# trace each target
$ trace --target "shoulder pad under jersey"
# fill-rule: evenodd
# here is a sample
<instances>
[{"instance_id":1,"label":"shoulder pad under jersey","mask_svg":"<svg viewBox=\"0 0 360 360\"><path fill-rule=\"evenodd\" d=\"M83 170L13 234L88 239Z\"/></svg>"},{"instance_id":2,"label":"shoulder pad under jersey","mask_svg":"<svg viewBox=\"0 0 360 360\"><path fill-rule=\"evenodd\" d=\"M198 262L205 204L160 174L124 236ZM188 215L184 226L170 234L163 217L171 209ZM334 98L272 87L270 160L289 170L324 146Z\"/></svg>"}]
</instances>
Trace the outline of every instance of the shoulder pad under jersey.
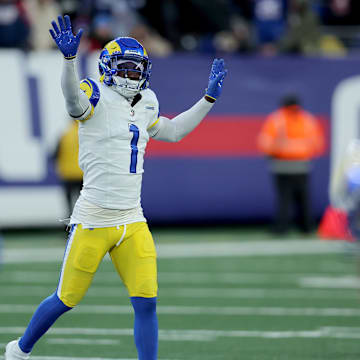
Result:
<instances>
[{"instance_id":1,"label":"shoulder pad under jersey","mask_svg":"<svg viewBox=\"0 0 360 360\"><path fill-rule=\"evenodd\" d=\"M90 78L84 78L80 83L80 89L83 90L88 97L90 102L94 108L95 108L100 98L100 91L98 86L96 82Z\"/></svg>"},{"instance_id":2,"label":"shoulder pad under jersey","mask_svg":"<svg viewBox=\"0 0 360 360\"><path fill-rule=\"evenodd\" d=\"M157 97L154 91L149 88L147 88L143 90L142 89L141 93L144 99L145 99L157 102Z\"/></svg>"}]
</instances>

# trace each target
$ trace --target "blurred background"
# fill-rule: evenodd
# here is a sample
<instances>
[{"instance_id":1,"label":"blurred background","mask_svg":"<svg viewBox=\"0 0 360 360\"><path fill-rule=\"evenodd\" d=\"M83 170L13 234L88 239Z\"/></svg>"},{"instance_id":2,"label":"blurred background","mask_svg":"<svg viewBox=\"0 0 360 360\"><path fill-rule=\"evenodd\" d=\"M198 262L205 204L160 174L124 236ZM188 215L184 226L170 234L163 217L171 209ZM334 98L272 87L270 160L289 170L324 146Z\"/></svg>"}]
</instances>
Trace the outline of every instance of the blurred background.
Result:
<instances>
[{"instance_id":1,"label":"blurred background","mask_svg":"<svg viewBox=\"0 0 360 360\"><path fill-rule=\"evenodd\" d=\"M81 174L74 174L64 180L57 169L56 157L59 153L59 140L71 122L66 114L60 86L62 59L48 32L50 22L60 13L70 15L76 31L81 27L85 30L78 59L80 77L91 76L97 79L97 59L100 49L110 40L119 35L136 37L146 47L153 63L151 87L158 95L162 115L173 116L189 107L203 95L213 57L223 57L229 70L222 96L200 127L177 145L150 141L146 156L142 201L146 216L152 224L213 224L217 222L229 224L271 223L276 215L276 193L266 157L258 147L257 138L266 117L280 106L281 99L289 93L296 94L303 108L313 114L319 121L325 141L322 151L313 158L310 183L311 211L314 221L319 222L329 202L328 187L332 163L339 158L348 139L357 135L358 111L360 102L359 81L360 31L359 2L354 0L206 0L76 0L0 0L0 55L2 119L0 129L0 228L60 227L59 219L68 217L69 196L76 198L78 191L71 195L63 191L64 182L81 182Z\"/></svg>"}]
</instances>

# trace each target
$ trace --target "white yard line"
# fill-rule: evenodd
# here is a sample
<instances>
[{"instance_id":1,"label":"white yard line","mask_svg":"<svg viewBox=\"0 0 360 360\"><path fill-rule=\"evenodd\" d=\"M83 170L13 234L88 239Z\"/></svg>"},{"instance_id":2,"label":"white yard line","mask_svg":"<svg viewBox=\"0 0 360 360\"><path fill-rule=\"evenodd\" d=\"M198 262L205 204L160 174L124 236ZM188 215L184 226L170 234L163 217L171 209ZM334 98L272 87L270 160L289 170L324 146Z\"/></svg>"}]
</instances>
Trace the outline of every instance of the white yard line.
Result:
<instances>
[{"instance_id":1,"label":"white yard line","mask_svg":"<svg viewBox=\"0 0 360 360\"><path fill-rule=\"evenodd\" d=\"M34 360L138 360L134 358L91 358L87 357L85 358L77 357L57 356L31 356L31 359Z\"/></svg>"},{"instance_id":2,"label":"white yard line","mask_svg":"<svg viewBox=\"0 0 360 360\"><path fill-rule=\"evenodd\" d=\"M294 330L274 331L252 330L187 330L159 330L159 340L164 341L206 341L215 340L219 338L269 338L273 339L296 338L337 338L360 339L360 328L354 327L321 327L314 330ZM49 330L47 337L47 341L53 343L58 342L70 344L73 338L50 338L54 335L72 335L95 336L133 336L133 329L75 328L55 328ZM26 328L15 327L0 327L0 334L9 334L20 335ZM114 342L108 345L117 345Z\"/></svg>"},{"instance_id":3,"label":"white yard line","mask_svg":"<svg viewBox=\"0 0 360 360\"><path fill-rule=\"evenodd\" d=\"M307 276L298 280L300 286L304 287L317 288L331 288L338 289L342 288L355 289L360 289L360 278L355 276L343 276L339 277L325 276Z\"/></svg>"},{"instance_id":4,"label":"white yard line","mask_svg":"<svg viewBox=\"0 0 360 360\"><path fill-rule=\"evenodd\" d=\"M138 360L134 358L94 358L88 357L84 358L78 357L56 356L31 356L31 359L34 360Z\"/></svg>"},{"instance_id":5,"label":"white yard line","mask_svg":"<svg viewBox=\"0 0 360 360\"><path fill-rule=\"evenodd\" d=\"M194 316L199 315L236 316L247 316L251 315L262 316L298 316L321 317L360 317L360 309L348 308L302 308L268 307L216 307L194 306L157 306L157 312L161 315L190 315ZM75 314L130 314L134 311L131 306L110 305L81 305L71 311ZM0 313L17 313L32 314L37 307L33 305L17 304L0 304Z\"/></svg>"},{"instance_id":6,"label":"white yard line","mask_svg":"<svg viewBox=\"0 0 360 360\"><path fill-rule=\"evenodd\" d=\"M46 339L46 342L50 344L54 344L79 345L91 345L95 346L102 345L106 346L111 345L117 345L121 344L121 341L117 340L107 339L95 339L75 338L48 338L50 339Z\"/></svg>"},{"instance_id":7,"label":"white yard line","mask_svg":"<svg viewBox=\"0 0 360 360\"><path fill-rule=\"evenodd\" d=\"M214 340L215 337L200 333L198 334L182 332L183 333L172 333L168 332L163 334L161 330L158 337L160 341L168 341L203 342ZM118 340L107 340L101 341L103 340L84 339L84 338L80 339L58 338L48 339L45 341L52 344L62 344L85 345L95 345L118 346L122 342ZM133 329L130 334L122 336L133 336Z\"/></svg>"},{"instance_id":8,"label":"white yard line","mask_svg":"<svg viewBox=\"0 0 360 360\"><path fill-rule=\"evenodd\" d=\"M298 254L336 253L340 251L340 247L343 242L326 242L317 240L298 239L300 240L290 240L285 243L281 240L271 241L254 241L248 242L244 241L234 242L200 243L174 244L162 244L158 246L159 256L167 258L196 257L242 256L252 256L256 255L267 256Z\"/></svg>"},{"instance_id":9,"label":"white yard line","mask_svg":"<svg viewBox=\"0 0 360 360\"><path fill-rule=\"evenodd\" d=\"M57 356L36 356L31 355L31 360L138 360L134 358L105 358L95 357L97 358L88 357L84 358L80 357ZM161 360L175 360L173 359L158 359ZM3 358L5 357L0 357L1 360L5 359Z\"/></svg>"},{"instance_id":10,"label":"white yard line","mask_svg":"<svg viewBox=\"0 0 360 360\"><path fill-rule=\"evenodd\" d=\"M178 244L157 244L157 252L159 258L191 258L212 257L257 256L276 256L298 254L315 254L336 253L341 251L343 242L331 241L326 241L303 239L298 240L280 241L254 241L248 242L244 241L234 242L218 242L220 243L209 242ZM21 263L44 262L59 262L63 260L64 248L60 247L58 248L45 248L35 249L31 248L25 249L4 249L3 258L5 263Z\"/></svg>"},{"instance_id":11,"label":"white yard line","mask_svg":"<svg viewBox=\"0 0 360 360\"><path fill-rule=\"evenodd\" d=\"M176 283L197 284L202 284L206 283L211 284L217 283L232 284L262 284L270 282L281 284L293 283L298 281L300 277L303 278L318 278L319 274L299 273L256 273L234 272L158 272L159 283L164 284L168 283L172 284ZM59 272L39 271L10 271L2 281L25 284L31 283L38 284L57 284L59 277ZM105 285L114 284L118 284L121 289L121 282L115 271L105 272L101 271L95 275L95 279ZM333 276L334 280L341 277Z\"/></svg>"},{"instance_id":12,"label":"white yard line","mask_svg":"<svg viewBox=\"0 0 360 360\"><path fill-rule=\"evenodd\" d=\"M295 299L326 299L330 298L335 299L357 299L360 295L351 288L345 290L340 290L336 287L328 290L318 289L314 287L310 289L286 289L280 288L276 289L258 288L190 288L177 287L175 288L163 286L159 289L159 296L163 297L180 298L207 298L209 297L221 299L226 298L237 298L256 299L267 298L280 299L284 298ZM41 297L49 295L54 289L47 286L31 286L7 285L1 287L0 300L2 295L16 297ZM86 294L87 298L100 298L107 297L116 298L129 295L124 287L105 287L92 286Z\"/></svg>"}]
</instances>

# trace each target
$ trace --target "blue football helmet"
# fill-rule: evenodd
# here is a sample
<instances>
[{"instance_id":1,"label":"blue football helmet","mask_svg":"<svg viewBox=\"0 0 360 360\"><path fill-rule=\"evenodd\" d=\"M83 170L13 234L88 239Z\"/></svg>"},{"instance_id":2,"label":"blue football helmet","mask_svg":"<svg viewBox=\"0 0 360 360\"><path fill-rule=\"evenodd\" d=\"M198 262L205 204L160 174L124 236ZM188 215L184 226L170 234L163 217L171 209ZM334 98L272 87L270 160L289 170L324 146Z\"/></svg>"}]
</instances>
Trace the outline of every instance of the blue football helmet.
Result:
<instances>
[{"instance_id":1,"label":"blue football helmet","mask_svg":"<svg viewBox=\"0 0 360 360\"><path fill-rule=\"evenodd\" d=\"M99 60L99 71L101 76L100 80L125 97L132 97L142 90L147 88L149 85L149 80L151 72L151 63L148 57L146 50L136 39L128 37L119 37L106 44L101 52Z\"/></svg>"}]
</instances>

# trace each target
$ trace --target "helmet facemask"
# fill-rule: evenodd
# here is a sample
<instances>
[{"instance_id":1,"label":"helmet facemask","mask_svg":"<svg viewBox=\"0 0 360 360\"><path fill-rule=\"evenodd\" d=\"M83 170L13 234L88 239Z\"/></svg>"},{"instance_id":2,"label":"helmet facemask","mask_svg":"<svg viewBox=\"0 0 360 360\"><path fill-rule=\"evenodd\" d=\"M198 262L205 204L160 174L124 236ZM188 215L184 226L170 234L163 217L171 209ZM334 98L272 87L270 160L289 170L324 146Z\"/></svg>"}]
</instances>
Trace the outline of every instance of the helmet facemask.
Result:
<instances>
[{"instance_id":1,"label":"helmet facemask","mask_svg":"<svg viewBox=\"0 0 360 360\"><path fill-rule=\"evenodd\" d=\"M102 69L104 73L104 82L126 98L132 97L148 86L148 81L150 74L151 63L148 60L136 55L126 56L115 54L103 58L99 65Z\"/></svg>"},{"instance_id":2,"label":"helmet facemask","mask_svg":"<svg viewBox=\"0 0 360 360\"><path fill-rule=\"evenodd\" d=\"M113 81L113 86L114 90L118 92L122 95L126 97L131 97L137 94L142 88L142 86L146 80L145 65L144 61L138 61L127 59L119 58L113 60L112 68L115 72L112 77Z\"/></svg>"}]
</instances>

